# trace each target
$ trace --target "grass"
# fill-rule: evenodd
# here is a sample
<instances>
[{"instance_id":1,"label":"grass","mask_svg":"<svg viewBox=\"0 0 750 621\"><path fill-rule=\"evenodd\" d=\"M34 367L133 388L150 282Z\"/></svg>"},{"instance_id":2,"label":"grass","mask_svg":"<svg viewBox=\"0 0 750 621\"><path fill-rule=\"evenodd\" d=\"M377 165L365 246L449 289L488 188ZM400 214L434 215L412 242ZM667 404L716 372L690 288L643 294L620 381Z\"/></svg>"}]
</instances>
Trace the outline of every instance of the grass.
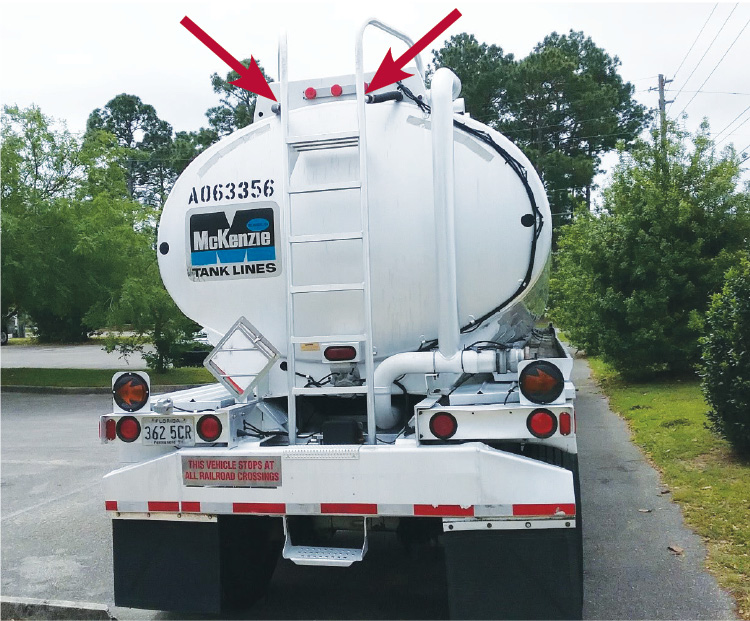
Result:
<instances>
[{"instance_id":1,"label":"grass","mask_svg":"<svg viewBox=\"0 0 750 621\"><path fill-rule=\"evenodd\" d=\"M110 387L114 370L106 369L19 368L9 368L1 370L0 379L0 384L4 386L16 386L21 385L30 386L77 387ZM211 383L215 382L214 377L203 367L170 368L166 373L160 374L149 372L152 385L177 385Z\"/></svg>"},{"instance_id":2,"label":"grass","mask_svg":"<svg viewBox=\"0 0 750 621\"><path fill-rule=\"evenodd\" d=\"M663 379L650 383L626 383L609 367L598 358L590 358L589 362L595 377L609 397L611 407L628 421L635 441L645 452L662 474L662 478L672 491L674 500L681 504L686 521L706 542L708 549L707 567L716 576L720 585L735 597L740 617L750 620L750 462L738 458L732 451L729 444L712 433L708 428L707 407L700 390L698 381L691 379Z\"/></svg>"}]
</instances>

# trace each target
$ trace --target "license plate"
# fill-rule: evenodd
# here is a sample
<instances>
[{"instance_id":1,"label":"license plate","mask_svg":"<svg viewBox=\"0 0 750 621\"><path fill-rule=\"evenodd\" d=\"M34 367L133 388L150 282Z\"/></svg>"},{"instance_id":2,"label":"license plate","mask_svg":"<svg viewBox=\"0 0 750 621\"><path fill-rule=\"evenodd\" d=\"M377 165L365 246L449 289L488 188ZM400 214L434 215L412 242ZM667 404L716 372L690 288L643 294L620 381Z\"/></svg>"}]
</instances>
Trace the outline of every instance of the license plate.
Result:
<instances>
[{"instance_id":1,"label":"license plate","mask_svg":"<svg viewBox=\"0 0 750 621\"><path fill-rule=\"evenodd\" d=\"M162 417L142 420L143 425L142 436L142 444L148 445L195 446L195 431L193 426L192 419L184 418Z\"/></svg>"}]
</instances>

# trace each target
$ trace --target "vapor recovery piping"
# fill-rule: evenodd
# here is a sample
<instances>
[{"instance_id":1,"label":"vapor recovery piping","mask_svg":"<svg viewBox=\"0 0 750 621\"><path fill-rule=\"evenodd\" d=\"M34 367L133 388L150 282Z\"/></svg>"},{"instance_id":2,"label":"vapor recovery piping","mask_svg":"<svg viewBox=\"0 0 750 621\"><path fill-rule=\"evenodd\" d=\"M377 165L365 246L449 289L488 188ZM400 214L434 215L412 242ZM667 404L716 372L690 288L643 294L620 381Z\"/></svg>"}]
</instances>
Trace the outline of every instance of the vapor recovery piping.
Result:
<instances>
[{"instance_id":1,"label":"vapor recovery piping","mask_svg":"<svg viewBox=\"0 0 750 621\"><path fill-rule=\"evenodd\" d=\"M409 352L394 355L384 360L375 371L374 381L375 412L377 428L388 429L398 424L399 410L391 406L391 393L394 380L401 375L412 373L481 373L494 372L497 367L497 357L495 351L460 350L460 328L458 316L456 277L454 139L453 101L460 94L461 84L457 76L447 68L439 68L433 77L431 89L431 101L433 181L435 212L435 228L437 255L437 284L439 317L438 334L438 352Z\"/></svg>"}]
</instances>

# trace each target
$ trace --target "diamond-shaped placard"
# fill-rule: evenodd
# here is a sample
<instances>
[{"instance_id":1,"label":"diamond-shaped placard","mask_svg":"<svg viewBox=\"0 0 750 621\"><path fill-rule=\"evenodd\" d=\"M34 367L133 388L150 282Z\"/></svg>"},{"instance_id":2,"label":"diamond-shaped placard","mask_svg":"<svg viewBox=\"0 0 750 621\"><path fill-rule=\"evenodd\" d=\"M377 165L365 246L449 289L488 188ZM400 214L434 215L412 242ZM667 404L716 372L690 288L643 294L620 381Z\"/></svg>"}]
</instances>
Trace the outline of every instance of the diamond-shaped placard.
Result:
<instances>
[{"instance_id":1,"label":"diamond-shaped placard","mask_svg":"<svg viewBox=\"0 0 750 621\"><path fill-rule=\"evenodd\" d=\"M214 348L204 361L204 366L233 394L241 401L252 395L253 389L267 374L281 355L270 342L244 317L240 317Z\"/></svg>"}]
</instances>

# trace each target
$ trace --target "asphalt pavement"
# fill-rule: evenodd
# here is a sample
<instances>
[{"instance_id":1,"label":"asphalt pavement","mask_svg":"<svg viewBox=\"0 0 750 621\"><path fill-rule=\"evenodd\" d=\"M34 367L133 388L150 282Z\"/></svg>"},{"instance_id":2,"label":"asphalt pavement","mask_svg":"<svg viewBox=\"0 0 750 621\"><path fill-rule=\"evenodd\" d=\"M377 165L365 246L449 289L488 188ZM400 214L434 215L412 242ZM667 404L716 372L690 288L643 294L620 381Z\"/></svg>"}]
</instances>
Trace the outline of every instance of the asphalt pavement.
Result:
<instances>
[{"instance_id":1,"label":"asphalt pavement","mask_svg":"<svg viewBox=\"0 0 750 621\"><path fill-rule=\"evenodd\" d=\"M111 406L105 395L43 395L6 393L2 395L2 495L0 503L2 526L2 589L3 595L112 603L112 562L110 546L110 521L104 511L100 485L101 477L118 464L117 449L98 443L97 417ZM607 402L590 379L585 361L577 361L574 380L579 388L577 410L583 502L585 602L583 615L588 619L735 619L731 599L717 587L715 580L704 570L705 549L699 537L684 527L679 507L671 501L656 473L630 441L626 423L608 410ZM241 618L447 618L445 575L439 548L423 548L407 554L390 534L373 537L366 560L349 569L299 567L281 560L267 598ZM183 615L115 608L114 615L121 619L174 619ZM670 544L685 549L681 556L669 551Z\"/></svg>"},{"instance_id":2,"label":"asphalt pavement","mask_svg":"<svg viewBox=\"0 0 750 621\"><path fill-rule=\"evenodd\" d=\"M145 370L147 366L141 355L136 353L126 359L121 357L117 352L108 353L104 351L101 345L85 345L68 346L64 345L8 345L0 348L0 368L64 368L87 369L140 370Z\"/></svg>"}]
</instances>

